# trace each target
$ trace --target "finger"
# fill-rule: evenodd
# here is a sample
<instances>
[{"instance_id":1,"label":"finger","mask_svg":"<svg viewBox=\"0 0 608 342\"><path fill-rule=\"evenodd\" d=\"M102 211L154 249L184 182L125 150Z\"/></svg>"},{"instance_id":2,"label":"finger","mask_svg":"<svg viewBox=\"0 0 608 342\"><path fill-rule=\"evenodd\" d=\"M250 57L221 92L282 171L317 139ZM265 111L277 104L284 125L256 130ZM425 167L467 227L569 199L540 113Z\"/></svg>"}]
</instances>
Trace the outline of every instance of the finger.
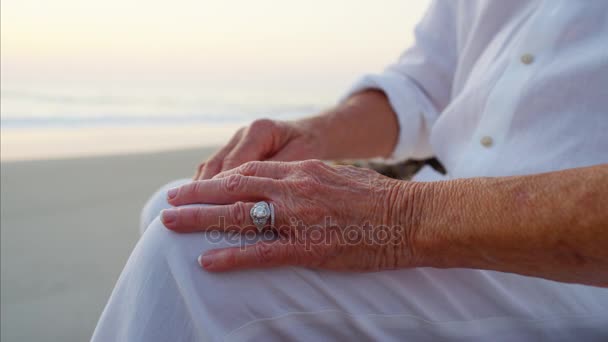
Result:
<instances>
[{"instance_id":1,"label":"finger","mask_svg":"<svg viewBox=\"0 0 608 342\"><path fill-rule=\"evenodd\" d=\"M225 158L220 171L230 170L231 169L250 161L262 160L267 152L262 139L257 137L256 138L250 137L244 137Z\"/></svg>"},{"instance_id":2,"label":"finger","mask_svg":"<svg viewBox=\"0 0 608 342\"><path fill-rule=\"evenodd\" d=\"M226 157L222 166L222 171L228 170L236 167L249 161L262 160L266 158L269 154L278 149L284 144L284 134L280 134L281 129L279 123L266 119L263 119L254 121L237 145Z\"/></svg>"},{"instance_id":3,"label":"finger","mask_svg":"<svg viewBox=\"0 0 608 342\"><path fill-rule=\"evenodd\" d=\"M227 145L226 145L212 156L208 161L204 163L204 167L200 168L199 166L200 171L197 176L199 176L194 180L200 180L209 179L222 170L223 161L227 155L231 152L241 139L244 129L242 128L235 133Z\"/></svg>"},{"instance_id":4,"label":"finger","mask_svg":"<svg viewBox=\"0 0 608 342\"><path fill-rule=\"evenodd\" d=\"M167 199L170 204L174 206L178 206L188 204L228 204L240 201L255 201L264 199L268 199L279 192L280 188L278 181L268 178L252 177L248 177L236 174L225 178L207 180L195 181L179 187L168 190L167 195Z\"/></svg>"},{"instance_id":5,"label":"finger","mask_svg":"<svg viewBox=\"0 0 608 342\"><path fill-rule=\"evenodd\" d=\"M205 270L215 272L233 271L235 270L257 268L266 268L290 265L308 266L313 264L313 259L314 255L311 253L306 253L303 247L285 240L276 240L274 241L265 241L246 246L234 247L211 250L201 255L198 259L199 263Z\"/></svg>"},{"instance_id":6,"label":"finger","mask_svg":"<svg viewBox=\"0 0 608 342\"><path fill-rule=\"evenodd\" d=\"M221 172L214 177L214 179L224 178L236 174L247 176L264 177L264 178L281 179L287 177L295 166L284 162L250 161L236 168Z\"/></svg>"},{"instance_id":7,"label":"finger","mask_svg":"<svg viewBox=\"0 0 608 342\"><path fill-rule=\"evenodd\" d=\"M205 163L201 163L197 168L197 169L192 179L196 181L196 180L200 179L199 178L202 174L203 170L205 166Z\"/></svg>"},{"instance_id":8,"label":"finger","mask_svg":"<svg viewBox=\"0 0 608 342\"><path fill-rule=\"evenodd\" d=\"M227 145L215 154L207 161L206 161L201 173L197 180L204 180L212 178L216 174L222 170L223 161L226 155L233 149L236 144L232 145Z\"/></svg>"},{"instance_id":9,"label":"finger","mask_svg":"<svg viewBox=\"0 0 608 342\"><path fill-rule=\"evenodd\" d=\"M250 202L238 202L228 205L206 206L180 207L162 210L161 219L165 227L174 231L184 233L199 231L214 231L244 233L248 231L258 231L250 216L250 211L254 204Z\"/></svg>"}]
</instances>

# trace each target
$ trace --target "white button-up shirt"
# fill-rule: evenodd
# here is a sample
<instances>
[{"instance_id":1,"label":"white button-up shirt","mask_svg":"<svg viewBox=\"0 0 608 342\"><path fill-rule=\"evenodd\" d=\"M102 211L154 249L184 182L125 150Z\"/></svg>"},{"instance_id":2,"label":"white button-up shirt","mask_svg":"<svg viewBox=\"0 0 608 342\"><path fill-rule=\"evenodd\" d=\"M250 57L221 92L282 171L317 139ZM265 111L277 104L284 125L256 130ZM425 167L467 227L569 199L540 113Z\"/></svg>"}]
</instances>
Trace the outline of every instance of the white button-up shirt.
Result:
<instances>
[{"instance_id":1,"label":"white button-up shirt","mask_svg":"<svg viewBox=\"0 0 608 342\"><path fill-rule=\"evenodd\" d=\"M389 66L382 74L365 76L349 94L373 87L384 91L398 117L400 133L391 161L437 156L447 169L448 177L498 176L534 173L604 163L608 163L608 0L486 1L438 1L433 3L416 30L416 44L405 52L396 64Z\"/></svg>"}]
</instances>

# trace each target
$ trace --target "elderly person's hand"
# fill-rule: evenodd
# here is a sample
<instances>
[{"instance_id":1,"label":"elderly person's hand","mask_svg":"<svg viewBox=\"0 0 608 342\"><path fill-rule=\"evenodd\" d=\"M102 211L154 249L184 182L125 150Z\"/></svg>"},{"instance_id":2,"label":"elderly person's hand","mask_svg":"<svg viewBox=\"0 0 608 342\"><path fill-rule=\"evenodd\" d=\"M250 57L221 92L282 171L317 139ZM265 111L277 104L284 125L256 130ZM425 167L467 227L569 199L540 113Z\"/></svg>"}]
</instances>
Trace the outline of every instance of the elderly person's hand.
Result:
<instances>
[{"instance_id":1,"label":"elderly person's hand","mask_svg":"<svg viewBox=\"0 0 608 342\"><path fill-rule=\"evenodd\" d=\"M416 231L416 222L407 219L415 210L412 199L416 192L411 183L390 179L371 170L345 166L332 167L316 160L299 162L249 162L237 168L219 174L212 179L198 181L170 190L168 194L169 202L177 208L163 211L162 219L166 227L177 232L186 232L215 230L244 232L255 229L249 212L255 202L263 200L275 205L276 220L274 229L278 231L278 240L260 242L244 247L227 248L209 251L198 260L204 268L211 271L224 271L244 268L295 265L335 270L372 271L410 266L414 264L413 242ZM223 204L216 206L180 206L197 203Z\"/></svg>"},{"instance_id":2,"label":"elderly person's hand","mask_svg":"<svg viewBox=\"0 0 608 342\"><path fill-rule=\"evenodd\" d=\"M231 169L250 161L264 160L291 161L320 158L320 140L317 135L319 131L303 121L297 122L279 121L267 119L258 119L248 126L240 129L234 134L229 143L204 162L199 165L193 180L202 180L211 178L220 172Z\"/></svg>"},{"instance_id":3,"label":"elderly person's hand","mask_svg":"<svg viewBox=\"0 0 608 342\"><path fill-rule=\"evenodd\" d=\"M237 131L228 144L206 161L200 164L193 180L209 179L219 173L234 168L250 161L297 161L311 159L364 159L376 157L388 157L397 142L398 126L395 115L384 94L376 90L367 90L352 96L334 108L315 116L294 121L279 121L267 119L256 120L252 124Z\"/></svg>"}]
</instances>

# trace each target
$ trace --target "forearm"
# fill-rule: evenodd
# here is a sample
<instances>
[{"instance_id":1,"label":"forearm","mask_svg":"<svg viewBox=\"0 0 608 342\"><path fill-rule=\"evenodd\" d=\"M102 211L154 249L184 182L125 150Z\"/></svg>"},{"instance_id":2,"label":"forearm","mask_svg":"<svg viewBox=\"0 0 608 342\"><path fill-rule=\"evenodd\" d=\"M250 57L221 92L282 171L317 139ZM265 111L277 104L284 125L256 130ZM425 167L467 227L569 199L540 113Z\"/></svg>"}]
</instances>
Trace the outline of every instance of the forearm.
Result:
<instances>
[{"instance_id":1,"label":"forearm","mask_svg":"<svg viewBox=\"0 0 608 342\"><path fill-rule=\"evenodd\" d=\"M298 121L298 124L305 126L318 133L318 137L321 146L320 159L361 159L377 157L388 157L396 144L399 129L396 117L386 97L382 92L375 90L369 90L354 95L339 105L319 115Z\"/></svg>"},{"instance_id":2,"label":"forearm","mask_svg":"<svg viewBox=\"0 0 608 342\"><path fill-rule=\"evenodd\" d=\"M449 268L455 267L493 270L540 277L567 282L572 282L608 286L608 165L574 169L537 175L499 178L483 178L430 183L425 187L416 206L421 214L414 245L422 266Z\"/></svg>"}]
</instances>

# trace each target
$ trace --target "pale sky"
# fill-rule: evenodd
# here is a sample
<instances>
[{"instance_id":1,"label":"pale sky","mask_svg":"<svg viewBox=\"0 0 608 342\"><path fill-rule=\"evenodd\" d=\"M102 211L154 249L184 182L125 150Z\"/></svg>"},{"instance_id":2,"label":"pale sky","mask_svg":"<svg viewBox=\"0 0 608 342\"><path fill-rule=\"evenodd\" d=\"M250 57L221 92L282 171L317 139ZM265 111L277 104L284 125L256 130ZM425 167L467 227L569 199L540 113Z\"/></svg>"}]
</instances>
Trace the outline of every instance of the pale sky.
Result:
<instances>
[{"instance_id":1,"label":"pale sky","mask_svg":"<svg viewBox=\"0 0 608 342\"><path fill-rule=\"evenodd\" d=\"M403 49L412 43L412 30L428 5L428 1L383 0L379 1L333 0L280 1L264 0L251 1L245 0L212 1L193 0L1 0L1 52L2 82L93 79L126 80L133 78L156 80L194 80L202 78L220 82L287 79L308 81L350 77L358 73L380 70L385 65L395 60Z\"/></svg>"},{"instance_id":2,"label":"pale sky","mask_svg":"<svg viewBox=\"0 0 608 342\"><path fill-rule=\"evenodd\" d=\"M85 128L45 129L44 120L55 118L90 118L118 115L125 117L150 117L184 113L197 113L205 117L219 113L250 113L250 119L276 107L273 113L292 106L332 104L362 74L377 71L396 60L401 52L413 42L413 29L429 4L426 0L217 0L1 0L1 85L3 96L2 119L44 118L43 123L23 130L2 128L2 159L29 159L113 153L128 153L167 148L216 144L227 139L235 128L203 124L193 127L163 125L160 135L158 126L95 126L91 124Z\"/></svg>"}]
</instances>

